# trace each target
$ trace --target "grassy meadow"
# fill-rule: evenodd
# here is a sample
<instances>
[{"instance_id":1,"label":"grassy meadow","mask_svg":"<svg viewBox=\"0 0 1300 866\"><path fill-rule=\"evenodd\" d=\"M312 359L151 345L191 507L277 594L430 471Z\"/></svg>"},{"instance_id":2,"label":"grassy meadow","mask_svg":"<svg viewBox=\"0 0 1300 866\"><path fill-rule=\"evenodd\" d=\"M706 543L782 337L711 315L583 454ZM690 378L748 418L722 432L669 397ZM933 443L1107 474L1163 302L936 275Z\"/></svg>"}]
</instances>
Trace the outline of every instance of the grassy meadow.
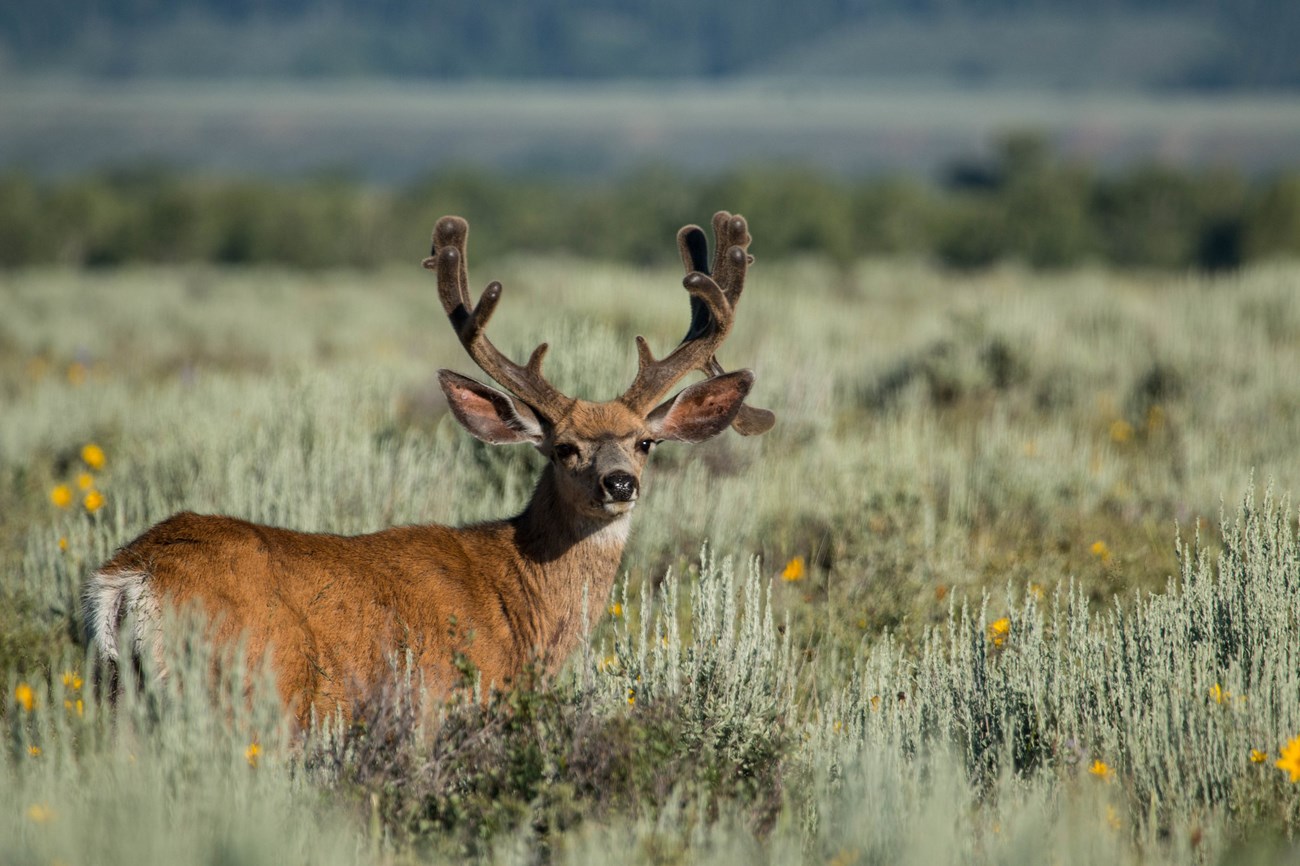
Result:
<instances>
[{"instance_id":1,"label":"grassy meadow","mask_svg":"<svg viewBox=\"0 0 1300 866\"><path fill-rule=\"evenodd\" d=\"M604 620L560 678L486 700L431 707L395 659L393 684L345 725L326 720L305 739L289 733L260 680L250 701L237 674L197 689L148 683L128 689L114 712L98 702L79 636L78 583L116 547L178 509L218 512L300 529L353 533L409 522L466 522L513 513L525 503L540 459L528 450L482 446L451 421L433 376L442 366L477 375L444 321L431 275L412 267L371 271L226 270L195 267L0 271L0 849L13 864L441 862L472 857L495 863L1164 863L1300 861L1300 542L1290 493L1300 490L1300 265L1280 263L1213 277L1084 269L1045 275L1008 267L960 276L897 260L836 269L816 260L767 261L755 225L757 259L722 363L757 371L753 402L777 412L778 426L758 440L728 434L703 446L664 445L652 458L619 583ZM471 260L471 283L504 282L492 338L516 354L549 340L548 375L561 388L599 400L617 395L633 376L637 332L661 352L677 342L688 318L679 272L576 260ZM169 651L192 682L208 669L205 646L181 640Z\"/></svg>"}]
</instances>

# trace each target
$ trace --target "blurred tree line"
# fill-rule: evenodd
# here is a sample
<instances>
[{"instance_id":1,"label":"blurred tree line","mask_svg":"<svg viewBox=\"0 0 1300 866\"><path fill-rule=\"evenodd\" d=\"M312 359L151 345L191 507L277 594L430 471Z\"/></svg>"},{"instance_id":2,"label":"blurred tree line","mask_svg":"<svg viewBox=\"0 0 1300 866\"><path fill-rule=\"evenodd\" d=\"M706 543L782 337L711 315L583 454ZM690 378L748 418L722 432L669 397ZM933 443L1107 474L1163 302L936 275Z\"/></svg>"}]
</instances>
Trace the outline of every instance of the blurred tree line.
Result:
<instances>
[{"instance_id":1,"label":"blurred tree line","mask_svg":"<svg viewBox=\"0 0 1300 866\"><path fill-rule=\"evenodd\" d=\"M821 255L845 266L864 256L928 257L950 268L973 269L1011 260L1044 270L1097 262L1126 268L1227 269L1263 258L1300 256L1300 172L1252 180L1227 170L1200 172L1150 166L1105 174L1055 157L1040 137L1022 134L1005 137L991 158L952 164L938 185L903 179L845 179L805 169L758 166L717 177L693 178L673 169L650 167L616 181L588 184L507 176L466 169L445 171L402 188L377 188L336 176L287 181L200 178L161 170L120 171L49 182L18 174L0 175L0 265L10 267L56 263L83 266L149 263L275 264L296 267L370 267L422 257L436 218L458 212L474 225L476 255L558 252L593 258L654 264L676 255L671 239L684 221L705 221L719 207L744 213L756 228L756 252L764 256Z\"/></svg>"},{"instance_id":2,"label":"blurred tree line","mask_svg":"<svg viewBox=\"0 0 1300 866\"><path fill-rule=\"evenodd\" d=\"M1208 87L1300 87L1300 52L1295 51L1300 5L1293 0L1106 0L1084 6L1069 0L750 0L742 6L723 0L659 0L653 3L627 3L616 0L502 0L489 4L444 0L151 0L60 0L0 4L0 66L23 71L58 71L107 76L235 75L348 76L588 79L709 77L764 72L773 58L846 29L906 18L924 25L951 18L1016 20L1031 16L1123 22L1152 12L1202 20L1222 39L1165 86ZM1144 47L1148 53L1167 49L1156 43Z\"/></svg>"}]
</instances>

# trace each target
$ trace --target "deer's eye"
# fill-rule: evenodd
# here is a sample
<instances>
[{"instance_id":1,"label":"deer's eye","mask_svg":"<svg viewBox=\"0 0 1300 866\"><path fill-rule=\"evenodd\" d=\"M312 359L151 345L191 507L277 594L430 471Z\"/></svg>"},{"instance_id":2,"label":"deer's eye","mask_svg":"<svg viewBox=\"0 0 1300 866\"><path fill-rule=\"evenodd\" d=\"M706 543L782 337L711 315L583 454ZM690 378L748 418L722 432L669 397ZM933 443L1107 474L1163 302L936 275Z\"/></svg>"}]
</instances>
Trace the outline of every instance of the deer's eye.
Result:
<instances>
[{"instance_id":1,"label":"deer's eye","mask_svg":"<svg viewBox=\"0 0 1300 866\"><path fill-rule=\"evenodd\" d=\"M574 445L567 443L560 443L555 445L553 450L556 458L562 461L566 461L579 455L579 449Z\"/></svg>"},{"instance_id":2,"label":"deer's eye","mask_svg":"<svg viewBox=\"0 0 1300 866\"><path fill-rule=\"evenodd\" d=\"M656 443L656 440L647 438L639 441L637 445L638 450L646 454L650 453L650 452Z\"/></svg>"}]
</instances>

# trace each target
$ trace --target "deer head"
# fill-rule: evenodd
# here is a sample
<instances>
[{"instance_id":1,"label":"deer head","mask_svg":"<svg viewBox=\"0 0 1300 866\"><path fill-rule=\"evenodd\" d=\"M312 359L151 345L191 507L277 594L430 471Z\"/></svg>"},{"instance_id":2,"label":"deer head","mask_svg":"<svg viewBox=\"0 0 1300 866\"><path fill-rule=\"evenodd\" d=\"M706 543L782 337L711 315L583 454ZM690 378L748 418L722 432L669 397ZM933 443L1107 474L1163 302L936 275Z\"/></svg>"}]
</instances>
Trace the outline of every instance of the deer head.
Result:
<instances>
[{"instance_id":1,"label":"deer head","mask_svg":"<svg viewBox=\"0 0 1300 866\"><path fill-rule=\"evenodd\" d=\"M548 344L540 344L523 366L511 361L490 342L484 330L503 293L500 282L490 282L475 306L469 297L466 258L467 222L456 216L443 217L434 228L432 254L423 265L437 273L439 295L453 328L469 355L504 391L444 369L438 376L455 418L475 437L492 444L530 443L546 456L560 504L582 518L598 522L615 519L632 511L640 494L642 473L651 450L661 441L703 442L733 425L745 436L765 432L775 422L772 413L743 405L755 378L749 370L726 373L714 355L730 331L748 263L749 234L744 219L721 211L713 219L717 250L711 274L707 266L704 233L694 225L681 229L677 241L687 273L683 283L691 299L691 325L681 343L666 358L656 360L643 337L637 336L639 367L634 381L618 399L598 403L564 395L545 379L541 368ZM677 383L694 369L710 377L664 399Z\"/></svg>"}]
</instances>

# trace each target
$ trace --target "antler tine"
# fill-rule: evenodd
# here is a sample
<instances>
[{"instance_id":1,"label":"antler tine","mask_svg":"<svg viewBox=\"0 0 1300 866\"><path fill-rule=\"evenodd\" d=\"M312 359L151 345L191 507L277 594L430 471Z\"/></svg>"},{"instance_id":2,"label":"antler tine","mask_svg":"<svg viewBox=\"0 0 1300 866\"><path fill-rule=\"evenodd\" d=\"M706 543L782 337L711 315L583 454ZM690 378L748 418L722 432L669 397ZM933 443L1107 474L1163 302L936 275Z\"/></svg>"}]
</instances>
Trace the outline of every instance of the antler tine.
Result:
<instances>
[{"instance_id":1,"label":"antler tine","mask_svg":"<svg viewBox=\"0 0 1300 866\"><path fill-rule=\"evenodd\" d=\"M476 307L472 304L468 289L468 276L465 252L469 225L461 217L445 216L439 220L433 231L431 256L423 260L423 267L436 272L440 300L453 328L466 351L479 367L495 381L534 410L553 420L561 416L573 400L560 392L544 379L541 368L548 344L542 343L532 353L526 365L520 366L501 353L486 336L485 329L501 297L503 289L500 282L494 281L485 288Z\"/></svg>"},{"instance_id":2,"label":"antler tine","mask_svg":"<svg viewBox=\"0 0 1300 866\"><path fill-rule=\"evenodd\" d=\"M742 292L748 265L753 263L753 257L747 253L751 239L745 218L720 210L713 216L712 223L715 240L713 268L709 271L707 242L703 231L696 225L688 225L679 230L677 238L679 251L684 267L688 273L696 272L711 273L715 278L733 312ZM775 416L771 411L747 405L742 406L731 426L741 435L748 436L764 433L775 425ZM709 310L694 294L691 298L691 324L683 343L702 331L707 322ZM709 377L725 374L725 370L711 354L698 369Z\"/></svg>"},{"instance_id":3,"label":"antler tine","mask_svg":"<svg viewBox=\"0 0 1300 866\"><path fill-rule=\"evenodd\" d=\"M715 255L711 273L726 295L729 302L735 306L744 287L746 266L753 263L753 257L747 253L751 239L746 220L740 215L734 215L726 211L719 211L713 216L712 223L715 241ZM738 261L741 267L735 267ZM732 251L739 249L739 254Z\"/></svg>"},{"instance_id":4,"label":"antler tine","mask_svg":"<svg viewBox=\"0 0 1300 866\"><path fill-rule=\"evenodd\" d=\"M694 369L704 369L729 332L733 321L733 311L721 288L705 273L694 271L684 278L683 285L691 296L693 310L701 310L702 314L692 315L692 325L686 336L670 354L661 360L655 359L644 337L636 336L639 366L635 380L619 400L640 413L647 412L682 378Z\"/></svg>"}]
</instances>

